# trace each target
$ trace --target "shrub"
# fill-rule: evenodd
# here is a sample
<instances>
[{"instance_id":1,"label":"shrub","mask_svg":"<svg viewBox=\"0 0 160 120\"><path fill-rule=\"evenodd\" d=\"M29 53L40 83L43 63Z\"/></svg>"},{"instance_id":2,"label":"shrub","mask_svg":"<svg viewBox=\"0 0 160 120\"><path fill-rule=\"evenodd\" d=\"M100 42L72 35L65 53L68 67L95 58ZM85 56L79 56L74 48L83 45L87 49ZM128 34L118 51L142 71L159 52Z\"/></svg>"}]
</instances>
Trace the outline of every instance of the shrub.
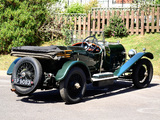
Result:
<instances>
[{"instance_id":1,"label":"shrub","mask_svg":"<svg viewBox=\"0 0 160 120\"><path fill-rule=\"evenodd\" d=\"M87 14L91 11L92 7L98 7L98 1L96 0L90 0L92 1L88 1L90 2L83 5L82 4L77 2L78 3L73 3L68 7L66 9L66 13L87 13Z\"/></svg>"},{"instance_id":2,"label":"shrub","mask_svg":"<svg viewBox=\"0 0 160 120\"><path fill-rule=\"evenodd\" d=\"M156 4L160 4L160 0L156 0L155 3Z\"/></svg>"},{"instance_id":3,"label":"shrub","mask_svg":"<svg viewBox=\"0 0 160 120\"><path fill-rule=\"evenodd\" d=\"M46 19L47 10L45 6L49 3L54 3L52 2L56 0L1 0L0 3L0 53L2 53L9 52L13 46L33 45L35 45L40 42L40 38L39 36L38 29Z\"/></svg>"},{"instance_id":4,"label":"shrub","mask_svg":"<svg viewBox=\"0 0 160 120\"><path fill-rule=\"evenodd\" d=\"M116 16L115 16L111 18L110 18L109 22L109 26L105 26L104 31L104 36L107 37L112 37L110 36L117 37L123 37L128 35L127 30L124 24L123 23L122 19L120 17Z\"/></svg>"},{"instance_id":5,"label":"shrub","mask_svg":"<svg viewBox=\"0 0 160 120\"><path fill-rule=\"evenodd\" d=\"M85 4L84 7L86 13L89 13L93 7L98 7L98 1L96 0L90 0L90 2Z\"/></svg>"},{"instance_id":6,"label":"shrub","mask_svg":"<svg viewBox=\"0 0 160 120\"><path fill-rule=\"evenodd\" d=\"M81 4L77 2L78 3L74 3L69 6L66 10L66 13L85 13L84 6Z\"/></svg>"}]
</instances>

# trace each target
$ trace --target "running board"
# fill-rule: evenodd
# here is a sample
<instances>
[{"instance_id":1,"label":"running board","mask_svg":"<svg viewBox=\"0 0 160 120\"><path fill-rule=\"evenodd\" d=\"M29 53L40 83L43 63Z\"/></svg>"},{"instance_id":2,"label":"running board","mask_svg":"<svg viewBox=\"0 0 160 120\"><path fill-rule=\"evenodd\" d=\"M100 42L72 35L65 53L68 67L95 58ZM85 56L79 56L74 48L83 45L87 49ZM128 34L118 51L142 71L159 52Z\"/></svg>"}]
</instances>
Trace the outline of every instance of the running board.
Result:
<instances>
[{"instance_id":1,"label":"running board","mask_svg":"<svg viewBox=\"0 0 160 120\"><path fill-rule=\"evenodd\" d=\"M114 77L101 78L91 78L92 82L107 81L108 80L114 80L118 79L118 76L112 76Z\"/></svg>"},{"instance_id":2,"label":"running board","mask_svg":"<svg viewBox=\"0 0 160 120\"><path fill-rule=\"evenodd\" d=\"M115 75L111 72L105 72L101 73L93 74L92 79L91 77L92 82L104 81L109 80L114 80L118 78L118 76L113 76Z\"/></svg>"},{"instance_id":3,"label":"running board","mask_svg":"<svg viewBox=\"0 0 160 120\"><path fill-rule=\"evenodd\" d=\"M102 87L103 87L114 84L114 80L118 79L118 76L113 76L115 75L111 72L105 72L101 73L93 74L92 78L91 79L91 80L93 84L93 86Z\"/></svg>"},{"instance_id":4,"label":"running board","mask_svg":"<svg viewBox=\"0 0 160 120\"><path fill-rule=\"evenodd\" d=\"M91 77L96 78L104 78L113 77L115 75L111 72L105 72L101 73L93 74L93 76Z\"/></svg>"}]
</instances>

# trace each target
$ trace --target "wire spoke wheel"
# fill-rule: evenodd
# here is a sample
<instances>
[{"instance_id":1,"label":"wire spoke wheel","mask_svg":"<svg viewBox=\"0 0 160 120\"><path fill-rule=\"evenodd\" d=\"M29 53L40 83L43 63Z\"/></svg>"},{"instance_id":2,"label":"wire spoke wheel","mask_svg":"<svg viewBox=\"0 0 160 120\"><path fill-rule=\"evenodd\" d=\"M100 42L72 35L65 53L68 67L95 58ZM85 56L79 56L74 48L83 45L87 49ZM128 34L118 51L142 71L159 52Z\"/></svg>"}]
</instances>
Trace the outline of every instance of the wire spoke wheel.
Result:
<instances>
[{"instance_id":1,"label":"wire spoke wheel","mask_svg":"<svg viewBox=\"0 0 160 120\"><path fill-rule=\"evenodd\" d=\"M15 66L13 71L11 83L12 83L13 89L14 87L16 91L15 92L19 95L27 95L35 91L39 84L41 80L42 74L42 69L41 65L37 59L29 57L25 57L21 59L20 59Z\"/></svg>"},{"instance_id":2,"label":"wire spoke wheel","mask_svg":"<svg viewBox=\"0 0 160 120\"><path fill-rule=\"evenodd\" d=\"M148 59L142 59L138 61L134 67L133 72L133 82L135 86L135 87L139 88L143 88L149 86L150 83L152 79L153 73L153 67L151 63Z\"/></svg>"},{"instance_id":3,"label":"wire spoke wheel","mask_svg":"<svg viewBox=\"0 0 160 120\"><path fill-rule=\"evenodd\" d=\"M32 81L34 80L35 70L32 64L30 63L24 63L18 68L16 76L17 78L28 79Z\"/></svg>"}]
</instances>

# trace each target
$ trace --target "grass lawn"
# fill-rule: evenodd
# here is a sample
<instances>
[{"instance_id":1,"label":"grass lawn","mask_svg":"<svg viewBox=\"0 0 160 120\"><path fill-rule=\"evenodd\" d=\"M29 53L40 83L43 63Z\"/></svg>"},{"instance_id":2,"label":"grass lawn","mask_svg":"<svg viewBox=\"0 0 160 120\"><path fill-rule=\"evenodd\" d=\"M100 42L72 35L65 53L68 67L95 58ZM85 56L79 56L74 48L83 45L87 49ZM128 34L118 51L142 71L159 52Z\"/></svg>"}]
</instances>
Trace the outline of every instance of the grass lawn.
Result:
<instances>
[{"instance_id":1,"label":"grass lawn","mask_svg":"<svg viewBox=\"0 0 160 120\"><path fill-rule=\"evenodd\" d=\"M10 54L6 55L0 55L0 70L8 70L8 69L10 65L16 58L17 57L10 56Z\"/></svg>"},{"instance_id":2,"label":"grass lawn","mask_svg":"<svg viewBox=\"0 0 160 120\"><path fill-rule=\"evenodd\" d=\"M160 69L159 71L160 65L160 34L158 33L154 33L156 34L145 34L144 36L140 35L134 35L126 37L121 39L122 38L107 38L106 40L110 42L114 42L121 41L119 42L125 46L123 47L125 47L127 54L130 49L136 49L138 53L139 52L142 52L144 47L145 49L146 47L146 52L150 52L153 53L154 57L154 59L150 61L153 63L154 71L154 75L160 75ZM12 57L9 55L0 55L0 70L7 70L9 66L15 58L16 57ZM47 42L42 45L43 46L52 45L65 45L64 41L62 41L58 40L60 41Z\"/></svg>"},{"instance_id":3,"label":"grass lawn","mask_svg":"<svg viewBox=\"0 0 160 120\"><path fill-rule=\"evenodd\" d=\"M121 41L119 42L125 46L123 47L125 47L127 54L130 49L134 49L138 51L136 52L142 52L144 47L145 49L146 47L146 52L150 52L153 53L154 57L153 61L152 59L151 61L153 65L154 71L154 75L160 75L160 33L157 33L153 34L146 34L142 36L143 35L134 35L126 37L121 39L122 38L110 38L106 40L110 42L114 42Z\"/></svg>"}]
</instances>

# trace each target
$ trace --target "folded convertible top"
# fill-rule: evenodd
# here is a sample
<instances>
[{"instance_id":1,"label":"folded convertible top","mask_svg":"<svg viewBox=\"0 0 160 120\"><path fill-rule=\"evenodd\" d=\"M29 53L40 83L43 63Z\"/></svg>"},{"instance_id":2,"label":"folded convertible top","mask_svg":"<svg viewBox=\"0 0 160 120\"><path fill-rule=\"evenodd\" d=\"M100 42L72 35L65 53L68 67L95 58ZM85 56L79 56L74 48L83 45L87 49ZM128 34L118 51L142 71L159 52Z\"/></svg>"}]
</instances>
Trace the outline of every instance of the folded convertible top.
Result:
<instances>
[{"instance_id":1,"label":"folded convertible top","mask_svg":"<svg viewBox=\"0 0 160 120\"><path fill-rule=\"evenodd\" d=\"M53 46L53 45L51 46L40 46L42 47L38 46L25 46L17 47L13 47L11 52L11 56L22 57L29 56L37 58L53 59L57 53L64 53L64 50L62 50L66 48L61 49L61 47Z\"/></svg>"},{"instance_id":2,"label":"folded convertible top","mask_svg":"<svg viewBox=\"0 0 160 120\"><path fill-rule=\"evenodd\" d=\"M25 52L40 53L44 53L55 52L59 52L63 51L56 46L52 46L54 45L50 46L40 46L42 47L38 46L28 46L14 47L13 46L12 51L17 52Z\"/></svg>"},{"instance_id":3,"label":"folded convertible top","mask_svg":"<svg viewBox=\"0 0 160 120\"><path fill-rule=\"evenodd\" d=\"M50 46L25 46L17 47L13 47L11 52L11 56L22 57L29 56L37 58L43 58L50 59L54 59L54 58L56 55L61 56L67 57L69 55L68 52L71 52L73 50L86 50L82 47L78 46L66 46L68 47L62 46L56 46L52 45Z\"/></svg>"}]
</instances>

